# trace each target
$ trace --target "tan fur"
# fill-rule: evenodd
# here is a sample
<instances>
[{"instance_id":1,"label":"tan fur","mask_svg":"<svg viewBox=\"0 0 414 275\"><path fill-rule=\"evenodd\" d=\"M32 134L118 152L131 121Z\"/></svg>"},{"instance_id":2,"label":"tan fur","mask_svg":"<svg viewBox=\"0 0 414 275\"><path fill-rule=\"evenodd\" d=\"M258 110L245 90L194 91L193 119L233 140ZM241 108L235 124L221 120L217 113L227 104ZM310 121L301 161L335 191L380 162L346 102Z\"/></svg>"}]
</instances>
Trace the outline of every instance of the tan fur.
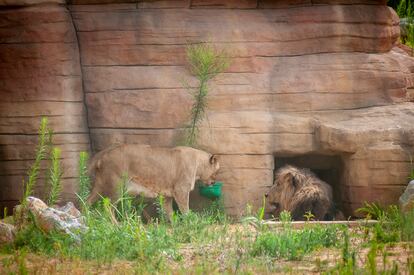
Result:
<instances>
[{"instance_id":1,"label":"tan fur","mask_svg":"<svg viewBox=\"0 0 414 275\"><path fill-rule=\"evenodd\" d=\"M172 215L172 203L174 198L182 214L188 212L189 206L189 192L194 189L195 181L200 180L207 184L213 183L217 172L219 168L219 163L215 157L206 152L188 147L162 148L145 145L125 144L113 146L96 154L90 162L89 172L95 175L95 181L88 202L92 204L100 195L108 197L113 200L118 199L119 183L123 174L128 175L127 189L131 195L142 195L145 197L154 198L162 194L165 198L165 209L168 215Z\"/></svg>"},{"instance_id":2,"label":"tan fur","mask_svg":"<svg viewBox=\"0 0 414 275\"><path fill-rule=\"evenodd\" d=\"M331 186L316 177L316 175L307 169L302 169L288 165L279 169L275 175L275 182L266 195L267 199L267 212L272 214L273 216L278 217L281 211L285 210L291 212L293 220L304 220L304 214L309 211L314 215L316 220L323 220L333 213L333 203L332 190Z\"/></svg>"}]
</instances>

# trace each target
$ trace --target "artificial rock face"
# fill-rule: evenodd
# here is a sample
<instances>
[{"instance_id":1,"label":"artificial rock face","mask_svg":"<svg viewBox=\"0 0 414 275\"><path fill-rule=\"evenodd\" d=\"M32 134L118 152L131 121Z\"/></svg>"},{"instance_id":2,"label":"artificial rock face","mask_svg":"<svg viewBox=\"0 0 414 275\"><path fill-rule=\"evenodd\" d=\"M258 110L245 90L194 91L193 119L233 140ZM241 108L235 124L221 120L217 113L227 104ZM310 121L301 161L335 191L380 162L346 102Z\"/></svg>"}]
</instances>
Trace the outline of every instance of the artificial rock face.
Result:
<instances>
[{"instance_id":1,"label":"artificial rock face","mask_svg":"<svg viewBox=\"0 0 414 275\"><path fill-rule=\"evenodd\" d=\"M240 214L249 203L259 207L262 196L273 181L273 174L280 161L300 162L317 173L328 174L335 168L336 172L331 181L336 197L347 216L365 201L396 203L406 184L414 142L414 110L411 101L414 60L396 46L399 36L399 21L397 15L381 1L257 1L180 0L174 1L144 1L103 5L82 5L34 7L16 9L12 7L0 11L4 28L0 28L0 46L9 51L0 51L0 57L8 62L0 64L2 82L0 142L2 146L0 173L7 190L15 190L20 182L9 180L11 176L21 179L26 167L17 164L32 158L34 132L40 114L52 115L55 131L66 138L60 142L68 151L67 182L77 173L72 163L77 150L87 148L89 139L95 152L117 142L173 146L189 117L191 98L183 87L183 79L191 85L197 83L186 67L185 48L188 43L210 41L218 47L226 50L231 58L231 67L211 82L208 114L201 131L198 147L219 155L222 168L218 178L224 182L225 205L230 214ZM78 0L72 4L100 4L99 0ZM330 158L335 158L340 164L332 168ZM9 191L0 193L2 200L8 199ZM67 193L74 189L73 184L67 183ZM44 82L51 77L57 81ZM40 16L48 13L56 17ZM86 103L87 115L83 108Z\"/></svg>"}]
</instances>

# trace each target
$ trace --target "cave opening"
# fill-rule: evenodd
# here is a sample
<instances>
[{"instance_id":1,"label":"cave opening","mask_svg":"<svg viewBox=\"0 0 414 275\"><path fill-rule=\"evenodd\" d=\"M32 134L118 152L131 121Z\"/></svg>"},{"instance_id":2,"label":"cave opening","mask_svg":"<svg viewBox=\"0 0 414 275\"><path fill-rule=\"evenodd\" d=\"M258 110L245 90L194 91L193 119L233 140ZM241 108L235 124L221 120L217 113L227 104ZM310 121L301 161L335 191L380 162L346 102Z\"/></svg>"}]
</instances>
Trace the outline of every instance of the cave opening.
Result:
<instances>
[{"instance_id":1,"label":"cave opening","mask_svg":"<svg viewBox=\"0 0 414 275\"><path fill-rule=\"evenodd\" d=\"M342 198L342 188L344 164L340 155L307 154L302 155L278 156L275 157L275 172L280 168L286 165L292 165L301 168L308 168L314 173L322 180L329 184L332 188L333 194L333 198L336 211L343 211Z\"/></svg>"}]
</instances>

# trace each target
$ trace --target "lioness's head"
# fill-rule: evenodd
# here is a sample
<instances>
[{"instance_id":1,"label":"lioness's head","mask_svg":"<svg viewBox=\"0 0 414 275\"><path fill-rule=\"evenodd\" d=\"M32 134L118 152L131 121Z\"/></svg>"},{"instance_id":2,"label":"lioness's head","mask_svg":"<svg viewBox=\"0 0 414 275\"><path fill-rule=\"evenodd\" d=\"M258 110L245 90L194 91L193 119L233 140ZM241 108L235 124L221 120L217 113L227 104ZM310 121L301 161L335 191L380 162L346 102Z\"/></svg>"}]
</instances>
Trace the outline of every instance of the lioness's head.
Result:
<instances>
[{"instance_id":1,"label":"lioness's head","mask_svg":"<svg viewBox=\"0 0 414 275\"><path fill-rule=\"evenodd\" d=\"M300 183L298 177L299 170L295 167L288 165L281 168L276 172L273 186L269 190L265 195L266 199L266 212L271 213L276 217L279 216L280 212L287 209L288 205L295 193L297 188Z\"/></svg>"},{"instance_id":2,"label":"lioness's head","mask_svg":"<svg viewBox=\"0 0 414 275\"><path fill-rule=\"evenodd\" d=\"M199 170L199 180L201 180L204 184L209 185L214 184L216 177L218 171L220 167L219 162L216 155L210 155L207 161L204 161Z\"/></svg>"}]
</instances>

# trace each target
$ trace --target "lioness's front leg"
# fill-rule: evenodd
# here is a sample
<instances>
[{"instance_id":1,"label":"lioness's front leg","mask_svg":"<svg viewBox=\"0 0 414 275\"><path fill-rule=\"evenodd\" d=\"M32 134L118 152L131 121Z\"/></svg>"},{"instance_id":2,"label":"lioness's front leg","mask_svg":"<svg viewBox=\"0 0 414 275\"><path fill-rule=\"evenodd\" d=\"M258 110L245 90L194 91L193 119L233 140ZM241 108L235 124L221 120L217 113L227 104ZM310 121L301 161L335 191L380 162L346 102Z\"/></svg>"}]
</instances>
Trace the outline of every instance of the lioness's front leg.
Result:
<instances>
[{"instance_id":1,"label":"lioness's front leg","mask_svg":"<svg viewBox=\"0 0 414 275\"><path fill-rule=\"evenodd\" d=\"M188 213L189 209L189 192L177 192L174 194L174 198L182 214L184 214Z\"/></svg>"},{"instance_id":2,"label":"lioness's front leg","mask_svg":"<svg viewBox=\"0 0 414 275\"><path fill-rule=\"evenodd\" d=\"M164 202L164 208L167 215L167 218L171 221L173 213L173 198L171 197L165 197Z\"/></svg>"}]
</instances>

